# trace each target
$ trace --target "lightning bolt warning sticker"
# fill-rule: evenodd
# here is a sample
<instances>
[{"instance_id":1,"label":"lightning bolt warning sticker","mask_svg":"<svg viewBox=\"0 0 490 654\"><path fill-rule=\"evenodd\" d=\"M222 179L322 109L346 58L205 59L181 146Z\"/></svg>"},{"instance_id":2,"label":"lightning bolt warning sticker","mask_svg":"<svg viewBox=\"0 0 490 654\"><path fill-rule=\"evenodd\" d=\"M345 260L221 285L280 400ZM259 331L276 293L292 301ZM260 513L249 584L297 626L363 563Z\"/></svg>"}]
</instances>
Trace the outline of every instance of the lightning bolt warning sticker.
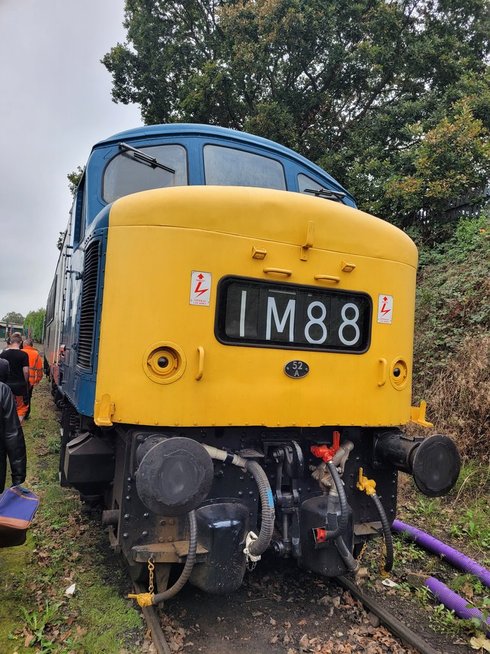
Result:
<instances>
[{"instance_id":1,"label":"lightning bolt warning sticker","mask_svg":"<svg viewBox=\"0 0 490 654\"><path fill-rule=\"evenodd\" d=\"M190 305L210 306L211 277L211 272L192 271L191 277L190 296Z\"/></svg>"},{"instance_id":2,"label":"lightning bolt warning sticker","mask_svg":"<svg viewBox=\"0 0 490 654\"><path fill-rule=\"evenodd\" d=\"M391 324L393 315L393 296L384 294L380 294L378 297L378 307L377 322L384 324Z\"/></svg>"}]
</instances>

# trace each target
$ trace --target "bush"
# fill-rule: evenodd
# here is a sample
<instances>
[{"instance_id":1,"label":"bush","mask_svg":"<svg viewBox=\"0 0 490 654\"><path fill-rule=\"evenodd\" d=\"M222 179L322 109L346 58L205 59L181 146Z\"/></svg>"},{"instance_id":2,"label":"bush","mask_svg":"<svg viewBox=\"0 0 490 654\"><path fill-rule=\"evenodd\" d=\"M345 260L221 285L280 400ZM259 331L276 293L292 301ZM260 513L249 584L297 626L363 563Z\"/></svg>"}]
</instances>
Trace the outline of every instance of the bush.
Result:
<instances>
[{"instance_id":1,"label":"bush","mask_svg":"<svg viewBox=\"0 0 490 654\"><path fill-rule=\"evenodd\" d=\"M414 357L414 400L426 399L429 406L429 419L436 424L437 431L445 430L454 436L464 456L489 459L488 444L490 400L490 282L488 271L490 248L490 227L488 215L461 219L452 238L434 248L421 247L417 300Z\"/></svg>"},{"instance_id":2,"label":"bush","mask_svg":"<svg viewBox=\"0 0 490 654\"><path fill-rule=\"evenodd\" d=\"M424 397L434 381L435 376L442 372L453 356L457 354L469 337L488 334L490 323L490 281L488 273L488 265L490 250L490 222L487 215L474 218L465 218L460 221L451 239L435 248L421 247L417 299L414 357L414 392L416 399Z\"/></svg>"},{"instance_id":3,"label":"bush","mask_svg":"<svg viewBox=\"0 0 490 654\"><path fill-rule=\"evenodd\" d=\"M437 431L444 431L453 436L463 456L486 461L490 460L490 452L488 446L490 427L490 336L470 336L462 344L455 355L451 357L446 366L435 378L428 392L430 411L430 419L437 425Z\"/></svg>"}]
</instances>

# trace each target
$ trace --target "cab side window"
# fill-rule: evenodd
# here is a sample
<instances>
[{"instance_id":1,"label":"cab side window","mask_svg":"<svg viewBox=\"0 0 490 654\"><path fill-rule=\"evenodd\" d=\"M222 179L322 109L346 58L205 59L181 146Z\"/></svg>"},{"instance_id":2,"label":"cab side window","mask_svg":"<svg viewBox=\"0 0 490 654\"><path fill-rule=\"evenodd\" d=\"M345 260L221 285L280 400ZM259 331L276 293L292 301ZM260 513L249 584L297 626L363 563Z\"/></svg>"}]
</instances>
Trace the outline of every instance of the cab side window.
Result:
<instances>
[{"instance_id":1,"label":"cab side window","mask_svg":"<svg viewBox=\"0 0 490 654\"><path fill-rule=\"evenodd\" d=\"M204 145L205 180L207 185L236 186L244 186L268 188L286 190L286 183L283 165L278 161L265 156L233 148L214 145Z\"/></svg>"},{"instance_id":2,"label":"cab side window","mask_svg":"<svg viewBox=\"0 0 490 654\"><path fill-rule=\"evenodd\" d=\"M304 174L300 173L297 178L298 182L298 189L300 193L305 193L307 189L315 191L318 191L322 189L322 185L318 183L308 176Z\"/></svg>"},{"instance_id":3,"label":"cab side window","mask_svg":"<svg viewBox=\"0 0 490 654\"><path fill-rule=\"evenodd\" d=\"M163 145L137 148L140 152L149 158L140 157L132 150L122 151L109 162L104 172L103 185L103 198L105 202L110 203L121 197L141 191L160 188L187 185L187 153L183 146L175 144ZM152 159L160 165L151 164L151 159Z\"/></svg>"}]
</instances>

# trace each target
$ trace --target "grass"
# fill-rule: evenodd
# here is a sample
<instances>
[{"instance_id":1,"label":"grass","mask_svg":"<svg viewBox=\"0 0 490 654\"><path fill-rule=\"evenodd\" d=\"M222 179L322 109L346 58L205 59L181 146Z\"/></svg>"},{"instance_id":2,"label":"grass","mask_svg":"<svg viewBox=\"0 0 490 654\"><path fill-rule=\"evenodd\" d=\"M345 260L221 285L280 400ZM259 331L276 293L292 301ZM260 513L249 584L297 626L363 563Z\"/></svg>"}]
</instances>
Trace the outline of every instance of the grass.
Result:
<instances>
[{"instance_id":1,"label":"grass","mask_svg":"<svg viewBox=\"0 0 490 654\"><path fill-rule=\"evenodd\" d=\"M490 491L490 464L467 460L463 465L456 487L446 496L439 498L428 498L415 492L408 484L403 484L402 490L400 519L411 523L444 541L451 540L453 545L485 566L490 566L490 509L488 498Z\"/></svg>"},{"instance_id":2,"label":"grass","mask_svg":"<svg viewBox=\"0 0 490 654\"><path fill-rule=\"evenodd\" d=\"M487 568L490 564L490 507L487 499L490 488L490 468L488 464L475 461L468 461L463 465L457 485L447 496L439 498L428 498L416 492L412 484L405 482L401 485L399 518L425 531L462 552ZM489 589L475 576L453 568L439 557L420 548L402 534L394 535L395 565L392 575L393 580L402 584L412 577L423 579L432 575L438 578L463 597L467 599L470 605L479 608L485 616L489 614ZM425 607L428 612L430 624L435 631L467 639L481 632L481 623L477 620L462 620L436 601L425 586L413 582L411 590L414 599Z\"/></svg>"},{"instance_id":3,"label":"grass","mask_svg":"<svg viewBox=\"0 0 490 654\"><path fill-rule=\"evenodd\" d=\"M33 652L40 654L130 654L143 651L144 629L140 613L125 596L129 588L126 571L119 559L112 552L98 522L84 514L77 494L58 485L59 426L47 383L43 381L34 391L32 418L24 424L28 456L28 477L25 485L40 495L40 506L25 546L0 550L0 653L5 654L22 654ZM75 582L76 590L72 597L65 596L65 589Z\"/></svg>"},{"instance_id":4,"label":"grass","mask_svg":"<svg viewBox=\"0 0 490 654\"><path fill-rule=\"evenodd\" d=\"M466 460L455 488L445 497L429 498L420 494L408 476L400 475L399 507L398 518L427 532L475 560L483 566L490 567L490 507L488 501L490 486L490 468L487 463ZM489 589L475 576L455 568L436 555L421 548L403 534L394 534L394 567L389 576L398 586L391 592L414 603L414 613L422 607L432 629L439 633L445 634L464 645L472 640L485 643L473 648L482 651L481 647L490 647L490 640L484 638L482 624L479 619L463 620L438 602L423 582L428 576L435 576L468 601L469 606L479 608L485 618L490 615ZM387 588L381 585L379 574L381 547L377 539L368 543L361 565L367 567L368 575L365 582L367 587L385 597Z\"/></svg>"}]
</instances>

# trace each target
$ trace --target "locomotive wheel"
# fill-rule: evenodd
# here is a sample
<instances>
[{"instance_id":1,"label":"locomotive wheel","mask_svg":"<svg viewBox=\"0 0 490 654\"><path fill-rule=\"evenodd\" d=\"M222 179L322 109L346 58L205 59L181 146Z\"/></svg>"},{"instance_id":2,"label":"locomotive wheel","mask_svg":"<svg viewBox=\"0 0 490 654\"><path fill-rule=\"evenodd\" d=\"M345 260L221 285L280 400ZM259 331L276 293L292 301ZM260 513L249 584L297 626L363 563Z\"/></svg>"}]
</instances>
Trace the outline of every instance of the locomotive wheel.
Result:
<instances>
[{"instance_id":1,"label":"locomotive wheel","mask_svg":"<svg viewBox=\"0 0 490 654\"><path fill-rule=\"evenodd\" d=\"M63 407L61 415L61 437L59 459L59 469L60 485L63 487L69 487L64 471L64 461L66 446L71 439L76 436L77 431L76 430L78 422L78 415L77 413L70 404L66 403Z\"/></svg>"}]
</instances>

